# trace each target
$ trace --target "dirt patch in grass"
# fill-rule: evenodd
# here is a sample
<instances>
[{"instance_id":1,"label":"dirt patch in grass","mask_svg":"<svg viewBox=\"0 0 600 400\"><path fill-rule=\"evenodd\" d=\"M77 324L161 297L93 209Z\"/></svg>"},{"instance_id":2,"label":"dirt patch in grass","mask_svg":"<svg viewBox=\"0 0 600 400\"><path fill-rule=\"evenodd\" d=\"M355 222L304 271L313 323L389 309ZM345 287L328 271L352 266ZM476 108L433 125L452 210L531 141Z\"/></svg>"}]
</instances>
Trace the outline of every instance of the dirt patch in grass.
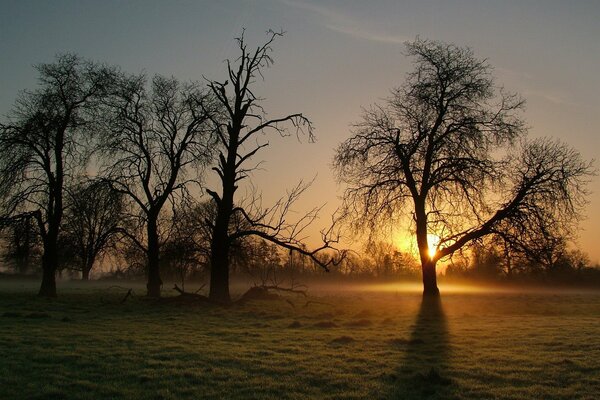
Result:
<instances>
[{"instance_id":1,"label":"dirt patch in grass","mask_svg":"<svg viewBox=\"0 0 600 400\"><path fill-rule=\"evenodd\" d=\"M330 319L334 318L334 314L330 312L325 312L323 313L322 313L315 315L315 318L320 319Z\"/></svg>"},{"instance_id":2,"label":"dirt patch in grass","mask_svg":"<svg viewBox=\"0 0 600 400\"><path fill-rule=\"evenodd\" d=\"M354 316L356 318L362 319L371 317L374 315L373 311L372 311L368 309L363 309Z\"/></svg>"},{"instance_id":3,"label":"dirt patch in grass","mask_svg":"<svg viewBox=\"0 0 600 400\"><path fill-rule=\"evenodd\" d=\"M389 344L398 346L411 345L417 345L424 344L424 340L417 338L410 339L402 338L394 338L394 339L387 340Z\"/></svg>"},{"instance_id":4,"label":"dirt patch in grass","mask_svg":"<svg viewBox=\"0 0 600 400\"><path fill-rule=\"evenodd\" d=\"M358 320L350 321L345 324L346 326L351 327L368 327L372 325L372 321L368 319L360 319Z\"/></svg>"},{"instance_id":5,"label":"dirt patch in grass","mask_svg":"<svg viewBox=\"0 0 600 400\"><path fill-rule=\"evenodd\" d=\"M313 327L318 328L335 328L339 326L339 325L334 322L330 321L322 321L314 324L313 323Z\"/></svg>"},{"instance_id":6,"label":"dirt patch in grass","mask_svg":"<svg viewBox=\"0 0 600 400\"><path fill-rule=\"evenodd\" d=\"M4 317L11 318L17 318L22 316L22 314L17 312L5 312L1 315Z\"/></svg>"},{"instance_id":7,"label":"dirt patch in grass","mask_svg":"<svg viewBox=\"0 0 600 400\"><path fill-rule=\"evenodd\" d=\"M415 382L427 385L434 385L447 386L452 383L451 379L442 376L435 368L431 368L426 374L422 373L418 373L414 375Z\"/></svg>"},{"instance_id":8,"label":"dirt patch in grass","mask_svg":"<svg viewBox=\"0 0 600 400\"><path fill-rule=\"evenodd\" d=\"M303 325L298 321L294 321L288 325L287 328L293 328L291 329L301 328Z\"/></svg>"},{"instance_id":9,"label":"dirt patch in grass","mask_svg":"<svg viewBox=\"0 0 600 400\"><path fill-rule=\"evenodd\" d=\"M420 398L446 398L447 392L452 382L449 378L442 376L435 368L431 368L427 373L415 373L408 383L410 387L418 393L420 393Z\"/></svg>"},{"instance_id":10,"label":"dirt patch in grass","mask_svg":"<svg viewBox=\"0 0 600 400\"><path fill-rule=\"evenodd\" d=\"M329 343L335 345L342 345L349 344L355 342L355 340L353 337L347 336L339 336L341 337L337 337L331 340Z\"/></svg>"},{"instance_id":11,"label":"dirt patch in grass","mask_svg":"<svg viewBox=\"0 0 600 400\"><path fill-rule=\"evenodd\" d=\"M27 318L36 319L41 319L50 318L50 316L48 313L42 312L32 312L24 316Z\"/></svg>"}]
</instances>

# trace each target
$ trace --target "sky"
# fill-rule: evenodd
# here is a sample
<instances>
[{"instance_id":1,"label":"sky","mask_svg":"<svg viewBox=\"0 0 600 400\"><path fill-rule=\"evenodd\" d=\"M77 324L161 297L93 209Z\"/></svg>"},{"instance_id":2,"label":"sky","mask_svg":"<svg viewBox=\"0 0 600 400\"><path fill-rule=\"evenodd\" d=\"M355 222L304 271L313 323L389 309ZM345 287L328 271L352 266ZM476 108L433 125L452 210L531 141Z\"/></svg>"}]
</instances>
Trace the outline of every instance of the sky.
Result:
<instances>
[{"instance_id":1,"label":"sky","mask_svg":"<svg viewBox=\"0 0 600 400\"><path fill-rule=\"evenodd\" d=\"M183 80L225 79L225 59L236 57L235 39L245 27L248 44L255 46L263 43L267 29L282 30L287 33L274 44L274 64L256 84L256 93L263 97L266 111L274 117L302 111L315 124L317 143L287 138L268 137L270 145L262 154L263 164L253 177L254 185L263 191L266 205L301 180L316 179L297 207L297 213L325 203L321 227L328 222L327 214L336 209L343 188L337 186L330 167L336 146L351 135L352 124L359 121L362 108L388 97L391 89L401 85L412 63L403 55L404 43L418 37L444 41L471 47L477 57L489 59L499 84L511 91L520 93L527 101L526 119L532 137L548 136L570 143L587 159L600 159L600 133L596 124L600 109L600 1L484 1L459 0L451 1L348 0L318 1L296 0L180 1L60 1L0 0L0 116L7 116L20 90L34 88L36 84L35 64L52 61L57 53L73 52L90 59L120 66L124 71L171 75ZM588 253L592 262L600 262L600 177L596 176L590 182L591 195L577 236L580 248ZM318 230L314 227L310 241L314 241Z\"/></svg>"}]
</instances>

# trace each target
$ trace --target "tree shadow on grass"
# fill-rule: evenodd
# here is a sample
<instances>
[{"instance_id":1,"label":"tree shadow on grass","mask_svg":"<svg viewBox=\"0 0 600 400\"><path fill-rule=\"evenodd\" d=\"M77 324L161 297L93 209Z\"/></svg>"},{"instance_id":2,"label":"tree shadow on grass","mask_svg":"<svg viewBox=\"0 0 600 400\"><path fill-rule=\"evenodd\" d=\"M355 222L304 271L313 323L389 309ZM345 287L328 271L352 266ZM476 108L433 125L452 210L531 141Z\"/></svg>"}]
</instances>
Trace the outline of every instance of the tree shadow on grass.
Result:
<instances>
[{"instance_id":1,"label":"tree shadow on grass","mask_svg":"<svg viewBox=\"0 0 600 400\"><path fill-rule=\"evenodd\" d=\"M392 340L389 345L405 347L404 356L400 366L395 373L389 376L391 391L383 398L396 399L451 399L456 390L455 384L449 377L450 363L449 365L450 347L446 316L443 310L441 298L437 297L423 297L413 328L409 338Z\"/></svg>"}]
</instances>

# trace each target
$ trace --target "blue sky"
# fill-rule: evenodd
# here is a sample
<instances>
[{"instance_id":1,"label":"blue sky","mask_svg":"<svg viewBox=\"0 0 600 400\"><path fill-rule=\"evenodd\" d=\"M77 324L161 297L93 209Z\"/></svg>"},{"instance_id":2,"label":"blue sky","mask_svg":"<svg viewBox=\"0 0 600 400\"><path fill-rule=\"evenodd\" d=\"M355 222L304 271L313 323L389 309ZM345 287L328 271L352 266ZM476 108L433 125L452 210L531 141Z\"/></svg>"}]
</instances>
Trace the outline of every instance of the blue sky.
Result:
<instances>
[{"instance_id":1,"label":"blue sky","mask_svg":"<svg viewBox=\"0 0 600 400\"><path fill-rule=\"evenodd\" d=\"M119 66L130 72L162 73L183 79L201 80L203 76L218 79L224 77L224 58L236 56L234 39L245 26L249 42L259 44L268 28L286 30L286 35L275 43L275 65L265 73L265 81L257 83L258 93L266 98L265 107L272 116L292 112L304 112L315 124L318 142L314 144L274 138L264 156L263 169L254 175L255 182L265 193L265 202L276 197L301 179L317 179L300 208L328 202L327 211L335 209L337 189L329 167L335 146L349 136L351 124L359 119L361 108L388 96L390 88L400 85L411 64L402 54L404 41L419 37L447 41L472 47L477 56L487 58L494 67L497 80L509 90L520 92L527 100L526 118L532 136L551 136L569 142L587 158L600 158L600 135L596 122L600 109L600 1L324 1L289 0L221 1L14 1L0 0L0 114L7 114L19 90L34 87L36 76L33 64L51 61L56 53L75 52L85 57ZM596 245L600 232L600 182L597 176L589 186L593 192L580 238L581 247L590 254L593 261L600 261L600 246Z\"/></svg>"}]
</instances>

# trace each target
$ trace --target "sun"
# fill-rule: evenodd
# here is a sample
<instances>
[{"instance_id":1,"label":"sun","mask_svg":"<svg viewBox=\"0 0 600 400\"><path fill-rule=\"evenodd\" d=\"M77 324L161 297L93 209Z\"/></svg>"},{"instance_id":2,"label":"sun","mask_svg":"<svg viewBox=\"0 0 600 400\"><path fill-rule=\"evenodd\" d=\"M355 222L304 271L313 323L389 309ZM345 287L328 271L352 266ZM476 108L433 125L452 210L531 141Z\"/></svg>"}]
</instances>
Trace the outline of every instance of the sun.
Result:
<instances>
[{"instance_id":1,"label":"sun","mask_svg":"<svg viewBox=\"0 0 600 400\"><path fill-rule=\"evenodd\" d=\"M428 250L428 254L430 258L434 258L437 252L439 243L440 243L440 237L434 234L427 234Z\"/></svg>"},{"instance_id":2,"label":"sun","mask_svg":"<svg viewBox=\"0 0 600 400\"><path fill-rule=\"evenodd\" d=\"M413 234L411 235L405 232L398 231L394 233L393 242L399 250L404 251L411 254L418 259L419 253L418 247L416 241L416 236ZM438 247L441 240L439 236L430 232L427 236L428 249L427 250L427 255L430 259L434 258L438 251Z\"/></svg>"}]
</instances>

